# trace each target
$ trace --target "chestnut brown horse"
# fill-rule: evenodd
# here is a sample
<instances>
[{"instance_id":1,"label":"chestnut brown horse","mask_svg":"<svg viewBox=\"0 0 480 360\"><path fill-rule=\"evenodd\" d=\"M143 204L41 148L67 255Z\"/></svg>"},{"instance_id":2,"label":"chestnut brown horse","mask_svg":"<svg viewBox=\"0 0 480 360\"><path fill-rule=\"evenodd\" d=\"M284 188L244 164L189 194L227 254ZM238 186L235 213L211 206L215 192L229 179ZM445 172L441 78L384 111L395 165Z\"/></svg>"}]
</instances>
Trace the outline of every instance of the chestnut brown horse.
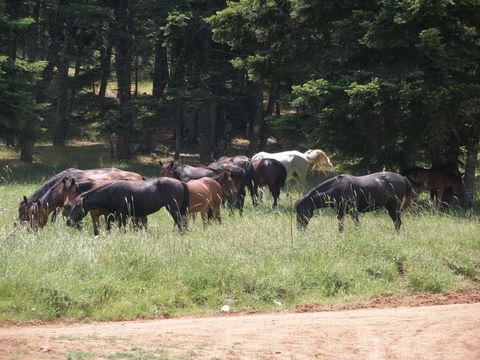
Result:
<instances>
[{"instance_id":1,"label":"chestnut brown horse","mask_svg":"<svg viewBox=\"0 0 480 360\"><path fill-rule=\"evenodd\" d=\"M232 177L232 170L221 167L212 168L206 167L196 167L188 165L177 165L172 161L165 164L159 161L160 167L160 176L174 178L186 182L203 178L204 177L216 178L228 170L231 179ZM230 196L225 196L224 199L228 201L229 205L232 206L235 204L236 198L236 189L234 195ZM244 171L242 169L237 167L240 171Z\"/></svg>"},{"instance_id":2,"label":"chestnut brown horse","mask_svg":"<svg viewBox=\"0 0 480 360\"><path fill-rule=\"evenodd\" d=\"M462 188L462 181L460 176L455 175L452 173L432 168L430 169L426 169L418 167L413 167L403 172L403 175L407 177L411 181L423 184L423 190L431 190L440 204L440 205L444 204L445 197L444 196L448 190L451 190L454 196L459 196Z\"/></svg>"},{"instance_id":3,"label":"chestnut brown horse","mask_svg":"<svg viewBox=\"0 0 480 360\"><path fill-rule=\"evenodd\" d=\"M234 182L229 171L228 170L213 178L206 177L187 182L187 186L189 191L189 205L188 209L189 213L201 212L202 221L205 226L208 222L210 209L213 213L214 219L219 223L221 223L220 209L223 197L233 197L236 191Z\"/></svg>"},{"instance_id":4,"label":"chestnut brown horse","mask_svg":"<svg viewBox=\"0 0 480 360\"><path fill-rule=\"evenodd\" d=\"M139 174L115 168L108 168L84 170L80 170L71 168L63 171L48 180L28 199L25 195L19 206L19 221L28 223L32 229L42 228L46 224L49 214L53 212L52 221L55 219L57 208L62 207L65 202L65 188L67 177L79 181L91 181L102 180L111 181L117 179L123 179L133 181L140 181L146 179Z\"/></svg>"},{"instance_id":5,"label":"chestnut brown horse","mask_svg":"<svg viewBox=\"0 0 480 360\"><path fill-rule=\"evenodd\" d=\"M273 207L276 207L280 192L280 190L285 184L287 173L285 168L282 163L274 159L269 159L265 158L257 161L252 161L254 185L254 204L257 205L258 193L258 187L268 186L269 189L274 199Z\"/></svg>"}]
</instances>

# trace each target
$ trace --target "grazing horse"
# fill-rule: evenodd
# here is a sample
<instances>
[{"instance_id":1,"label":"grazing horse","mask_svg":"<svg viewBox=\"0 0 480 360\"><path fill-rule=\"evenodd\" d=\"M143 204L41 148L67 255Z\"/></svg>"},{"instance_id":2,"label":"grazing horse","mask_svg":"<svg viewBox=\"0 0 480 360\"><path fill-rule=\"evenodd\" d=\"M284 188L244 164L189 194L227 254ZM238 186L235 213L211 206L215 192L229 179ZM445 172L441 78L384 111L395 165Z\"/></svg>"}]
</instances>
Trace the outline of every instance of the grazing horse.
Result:
<instances>
[{"instance_id":1,"label":"grazing horse","mask_svg":"<svg viewBox=\"0 0 480 360\"><path fill-rule=\"evenodd\" d=\"M50 213L53 212L52 221L55 219L57 208L63 206L61 195L58 188L67 176L77 181L88 180L107 180L111 181L117 179L123 179L133 181L140 181L146 179L141 175L136 173L114 168L105 168L85 170L80 170L71 168L61 172L48 180L28 199L25 195L19 206L19 221L26 222L34 229L43 227L46 223ZM55 191L50 191L55 188Z\"/></svg>"},{"instance_id":2,"label":"grazing horse","mask_svg":"<svg viewBox=\"0 0 480 360\"><path fill-rule=\"evenodd\" d=\"M230 171L226 170L214 178L205 177L200 179L192 180L186 183L189 191L189 204L188 209L189 213L200 212L204 225L206 225L209 217L208 214L211 209L213 212L213 217L221 224L220 209L223 196L224 197L233 198L236 191L235 185L232 179Z\"/></svg>"},{"instance_id":3,"label":"grazing horse","mask_svg":"<svg viewBox=\"0 0 480 360\"><path fill-rule=\"evenodd\" d=\"M71 209L71 204L75 198L81 194L112 182L112 180L90 180L78 182L70 176L66 176L56 185L47 192L40 200L38 206L38 226L43 227L47 221L49 212L55 209L62 207L64 208L63 213L66 218ZM110 230L111 218L109 222L108 215L110 214L101 210L91 209L90 213L93 225L94 235L99 235L99 218L103 215L106 221L107 230ZM134 217L133 220L134 224L140 227L146 227L147 221L147 217ZM127 181L130 179L118 179Z\"/></svg>"},{"instance_id":4,"label":"grazing horse","mask_svg":"<svg viewBox=\"0 0 480 360\"><path fill-rule=\"evenodd\" d=\"M330 207L335 208L339 222L339 231L343 231L345 213L350 212L353 219L358 225L358 212L368 212L384 206L393 221L397 232L401 225L400 213L407 206L416 194L417 187L422 184L413 183L407 178L399 174L390 172L380 172L362 176L355 176L344 174L336 176L323 182L294 203L297 214L297 226L301 229L306 228L315 209Z\"/></svg>"},{"instance_id":5,"label":"grazing horse","mask_svg":"<svg viewBox=\"0 0 480 360\"><path fill-rule=\"evenodd\" d=\"M172 161L163 165L161 161L159 163L161 167L160 170L160 176L165 177L169 177L177 179L186 182L193 180L199 179L205 177L215 178L224 172L226 168L220 167L215 168L203 167L196 167L188 165L177 165ZM228 202L231 207L235 202L233 198L228 199ZM237 171L242 171L241 168L236 167Z\"/></svg>"},{"instance_id":6,"label":"grazing horse","mask_svg":"<svg viewBox=\"0 0 480 360\"><path fill-rule=\"evenodd\" d=\"M430 190L433 194L436 199L442 204L446 200L444 196L448 190L451 190L454 196L459 196L462 188L462 182L461 177L450 172L436 169L437 168L426 169L418 167L413 167L403 172L403 175L410 179L412 181L423 183L423 190Z\"/></svg>"},{"instance_id":7,"label":"grazing horse","mask_svg":"<svg viewBox=\"0 0 480 360\"><path fill-rule=\"evenodd\" d=\"M245 195L245 187L251 185L253 176L253 169L249 160L247 157L243 157L238 156L236 160L237 164L232 160L223 160L211 163L208 165L208 169L221 170L227 169L231 171L231 176L235 185L236 191L236 207L239 211L240 215L242 215L243 211ZM243 158L247 159L246 161L238 158Z\"/></svg>"},{"instance_id":8,"label":"grazing horse","mask_svg":"<svg viewBox=\"0 0 480 360\"><path fill-rule=\"evenodd\" d=\"M114 181L95 189L86 192L76 197L72 203L70 211L67 217L67 225L74 225L83 219L88 212L93 209L100 210L104 213L112 214L114 218L118 218L121 226L126 227L126 221L128 217L144 217L157 211L162 207L166 207L180 230L183 230L186 226L186 218L189 200L189 192L186 184L178 180L169 178L161 178L157 179L138 182L126 181ZM110 221L110 215L107 221Z\"/></svg>"},{"instance_id":9,"label":"grazing horse","mask_svg":"<svg viewBox=\"0 0 480 360\"><path fill-rule=\"evenodd\" d=\"M258 193L258 187L268 186L274 200L273 207L276 207L280 192L280 190L285 184L287 176L287 172L282 163L274 159L266 159L268 158L256 161L252 161L254 182L254 204L257 205Z\"/></svg>"},{"instance_id":10,"label":"grazing horse","mask_svg":"<svg viewBox=\"0 0 480 360\"><path fill-rule=\"evenodd\" d=\"M252 160L260 160L265 158L274 159L282 163L287 172L287 180L296 179L301 187L306 190L308 188L307 177L307 172L311 170L322 169L328 167L332 168L333 166L329 158L324 151L317 149L315 150L309 150L304 153L295 150L276 153L259 152L252 157Z\"/></svg>"},{"instance_id":11,"label":"grazing horse","mask_svg":"<svg viewBox=\"0 0 480 360\"><path fill-rule=\"evenodd\" d=\"M243 178L245 186L247 187L250 193L252 200L252 204L255 204L254 199L255 194L253 176L253 165L251 159L243 155L231 157L221 157L216 161L222 163L227 161L232 163L240 167L244 170L244 174ZM243 209L244 202L245 196L245 190L244 189L242 193L238 192L238 198L240 209Z\"/></svg>"}]
</instances>

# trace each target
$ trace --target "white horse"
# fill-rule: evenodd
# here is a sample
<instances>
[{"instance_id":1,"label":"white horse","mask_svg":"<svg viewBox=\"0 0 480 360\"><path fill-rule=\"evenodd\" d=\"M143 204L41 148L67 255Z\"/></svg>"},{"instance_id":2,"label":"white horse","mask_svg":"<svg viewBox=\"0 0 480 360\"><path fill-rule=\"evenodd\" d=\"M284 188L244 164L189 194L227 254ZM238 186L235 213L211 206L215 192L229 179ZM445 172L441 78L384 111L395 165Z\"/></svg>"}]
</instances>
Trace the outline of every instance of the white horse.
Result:
<instances>
[{"instance_id":1,"label":"white horse","mask_svg":"<svg viewBox=\"0 0 480 360\"><path fill-rule=\"evenodd\" d=\"M259 152L252 157L254 161L266 158L274 159L282 163L285 167L287 171L287 176L286 181L293 179L296 179L297 181L304 189L308 189L307 176L307 172L310 170L319 170L327 168L332 168L333 166L330 159L323 150L316 149L314 150L309 150L304 153L295 150L276 153Z\"/></svg>"}]
</instances>

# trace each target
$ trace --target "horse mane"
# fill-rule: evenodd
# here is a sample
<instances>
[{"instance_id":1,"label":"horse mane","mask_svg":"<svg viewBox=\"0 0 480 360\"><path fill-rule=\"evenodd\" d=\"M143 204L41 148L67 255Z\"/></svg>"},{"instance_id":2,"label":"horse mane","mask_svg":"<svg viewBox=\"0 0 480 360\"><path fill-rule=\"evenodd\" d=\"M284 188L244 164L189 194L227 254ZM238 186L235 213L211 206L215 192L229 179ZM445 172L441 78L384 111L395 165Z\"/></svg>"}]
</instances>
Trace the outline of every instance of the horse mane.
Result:
<instances>
[{"instance_id":1,"label":"horse mane","mask_svg":"<svg viewBox=\"0 0 480 360\"><path fill-rule=\"evenodd\" d=\"M38 189L28 198L28 201L35 201L40 200L40 198L44 196L49 190L57 185L64 177L69 175L72 172L77 170L79 170L74 168L70 168L65 170L50 178Z\"/></svg>"},{"instance_id":2,"label":"horse mane","mask_svg":"<svg viewBox=\"0 0 480 360\"><path fill-rule=\"evenodd\" d=\"M414 166L409 168L408 168L400 172L404 176L406 176L412 173L412 172L419 171L424 171L429 170L418 166Z\"/></svg>"},{"instance_id":3,"label":"horse mane","mask_svg":"<svg viewBox=\"0 0 480 360\"><path fill-rule=\"evenodd\" d=\"M316 150L309 150L304 153L305 156L307 160L313 163L313 165L312 169L320 169L325 163L327 164L331 164L331 160L330 159L324 151L319 149L314 149Z\"/></svg>"},{"instance_id":4,"label":"horse mane","mask_svg":"<svg viewBox=\"0 0 480 360\"><path fill-rule=\"evenodd\" d=\"M70 175L65 175L55 180L57 180L54 184L50 186L40 198L34 201L40 201L41 204L50 203L51 203L51 200L52 194L54 190L59 184L65 180L75 179Z\"/></svg>"}]
</instances>

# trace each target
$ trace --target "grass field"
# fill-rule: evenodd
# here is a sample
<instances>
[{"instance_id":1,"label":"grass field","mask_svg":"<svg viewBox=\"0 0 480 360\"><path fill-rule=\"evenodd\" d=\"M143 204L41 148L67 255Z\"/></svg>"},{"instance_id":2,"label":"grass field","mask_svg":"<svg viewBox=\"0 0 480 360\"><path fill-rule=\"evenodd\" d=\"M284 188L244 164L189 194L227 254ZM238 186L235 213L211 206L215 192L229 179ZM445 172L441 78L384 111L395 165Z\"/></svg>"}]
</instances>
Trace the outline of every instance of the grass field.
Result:
<instances>
[{"instance_id":1,"label":"grass field","mask_svg":"<svg viewBox=\"0 0 480 360\"><path fill-rule=\"evenodd\" d=\"M164 208L150 217L147 231L121 231L116 228L110 233L101 232L99 238L92 235L91 223L87 221L82 232L68 227L60 219L37 233L24 229L13 231L13 222L22 194L31 195L45 178L66 167L120 166L154 177L158 169L154 163L112 164L106 160L105 149L99 145L84 145L65 148L60 157L48 146L41 150L37 164L25 165L12 160L7 150L0 151L0 320L22 320L62 318L71 319L113 319L216 312L226 303L235 311L254 309L278 309L273 301L280 301L287 307L311 303L361 303L371 296L389 292L438 292L459 288L480 289L480 217L474 213L441 213L417 205L404 215L402 229L398 234L385 211L361 215L358 229L347 219L345 233L337 232L337 222L332 212L327 210L315 216L305 232L297 231L291 205L299 194L282 195L279 209L271 211L271 198L255 209L248 198L244 217L223 211L223 224L211 225L204 229L199 219L189 224L189 231L183 234L173 229L173 220Z\"/></svg>"}]
</instances>

